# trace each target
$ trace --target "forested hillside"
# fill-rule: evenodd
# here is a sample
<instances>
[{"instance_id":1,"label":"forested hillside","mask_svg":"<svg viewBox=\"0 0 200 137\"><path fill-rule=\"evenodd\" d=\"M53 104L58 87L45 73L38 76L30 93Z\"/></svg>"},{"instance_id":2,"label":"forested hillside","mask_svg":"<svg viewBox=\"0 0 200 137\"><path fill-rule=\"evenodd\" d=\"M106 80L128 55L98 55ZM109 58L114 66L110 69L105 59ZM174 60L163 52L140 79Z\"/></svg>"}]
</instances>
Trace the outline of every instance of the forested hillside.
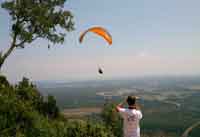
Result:
<instances>
[{"instance_id":1,"label":"forested hillside","mask_svg":"<svg viewBox=\"0 0 200 137\"><path fill-rule=\"evenodd\" d=\"M65 119L61 113L60 113L58 108L56 104L56 101L53 96L48 96L47 98L43 98L38 91L36 87L25 78L20 82L16 85L10 85L8 81L7 81L5 77L1 76L0 79L0 105L1 103L0 110L0 133L1 137L88 137L86 136L95 137L114 137L114 136L109 128L108 130L104 124L105 123L101 123L90 120L71 120Z\"/></svg>"}]
</instances>

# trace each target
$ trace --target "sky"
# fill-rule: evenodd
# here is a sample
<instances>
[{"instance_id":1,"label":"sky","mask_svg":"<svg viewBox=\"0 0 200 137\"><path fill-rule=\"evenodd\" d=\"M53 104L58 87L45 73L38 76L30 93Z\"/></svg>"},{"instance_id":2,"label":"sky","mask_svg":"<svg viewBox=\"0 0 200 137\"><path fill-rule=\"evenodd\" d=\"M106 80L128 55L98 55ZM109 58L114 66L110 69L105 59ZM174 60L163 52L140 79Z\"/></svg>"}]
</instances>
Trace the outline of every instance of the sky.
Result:
<instances>
[{"instance_id":1,"label":"sky","mask_svg":"<svg viewBox=\"0 0 200 137\"><path fill-rule=\"evenodd\" d=\"M9 81L18 81L24 76L29 78L34 81L43 80L73 80L102 79L124 77L150 76L157 75L200 75L200 15L200 0L128 0L124 1L108 0L68 0L65 5L65 9L70 11L74 14L75 31L67 33L66 40L62 45L52 45L49 51L47 47L48 42L44 40L38 40L28 46L24 49L17 49L9 56L4 65L1 73L7 76ZM0 50L5 51L11 41L10 35L10 31L11 22L8 13L4 9L0 9L0 15L1 25L0 34ZM102 38L90 33L85 38L82 44L78 43L79 34L91 26L101 26L107 29L113 37L113 46L109 46ZM100 76L97 72L98 65L104 69L104 75Z\"/></svg>"}]
</instances>

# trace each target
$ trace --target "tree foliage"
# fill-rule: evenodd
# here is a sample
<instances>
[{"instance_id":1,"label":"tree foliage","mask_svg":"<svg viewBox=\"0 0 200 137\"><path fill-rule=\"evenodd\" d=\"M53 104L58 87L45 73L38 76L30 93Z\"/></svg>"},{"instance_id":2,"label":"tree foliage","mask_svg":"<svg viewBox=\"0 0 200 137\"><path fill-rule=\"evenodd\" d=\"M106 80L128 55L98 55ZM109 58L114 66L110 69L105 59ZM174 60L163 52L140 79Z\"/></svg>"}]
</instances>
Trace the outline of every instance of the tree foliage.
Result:
<instances>
[{"instance_id":1,"label":"tree foliage","mask_svg":"<svg viewBox=\"0 0 200 137\"><path fill-rule=\"evenodd\" d=\"M122 119L117 112L115 108L116 105L112 103L108 103L106 104L105 104L101 115L106 126L113 132L115 136L120 137L124 136L123 135L123 121Z\"/></svg>"},{"instance_id":2,"label":"tree foliage","mask_svg":"<svg viewBox=\"0 0 200 137\"><path fill-rule=\"evenodd\" d=\"M13 86L9 84L5 77L0 76L0 119L0 133L1 137L115 137L111 131L104 124L93 121L83 120L70 120L64 119L57 106L56 101L54 97L49 95L46 99L41 95L37 89L27 78L23 78L17 85Z\"/></svg>"},{"instance_id":3,"label":"tree foliage","mask_svg":"<svg viewBox=\"0 0 200 137\"><path fill-rule=\"evenodd\" d=\"M56 101L54 97L55 96L48 95L47 100L48 98L47 102L44 103L42 109L43 113L49 117L51 118L55 118L58 117L59 113L59 111L58 107L56 103Z\"/></svg>"},{"instance_id":4,"label":"tree foliage","mask_svg":"<svg viewBox=\"0 0 200 137\"><path fill-rule=\"evenodd\" d=\"M74 27L73 17L70 11L64 9L64 4L67 0L10 0L2 3L2 8L6 9L11 17L12 26L11 28L11 32L12 42L10 45L9 50L4 53L1 52L0 61L0 69L5 60L15 48L23 48L27 45L31 43L35 40L39 38L45 39L54 44L59 43L63 43L65 39L66 31L71 31L75 28Z\"/></svg>"}]
</instances>

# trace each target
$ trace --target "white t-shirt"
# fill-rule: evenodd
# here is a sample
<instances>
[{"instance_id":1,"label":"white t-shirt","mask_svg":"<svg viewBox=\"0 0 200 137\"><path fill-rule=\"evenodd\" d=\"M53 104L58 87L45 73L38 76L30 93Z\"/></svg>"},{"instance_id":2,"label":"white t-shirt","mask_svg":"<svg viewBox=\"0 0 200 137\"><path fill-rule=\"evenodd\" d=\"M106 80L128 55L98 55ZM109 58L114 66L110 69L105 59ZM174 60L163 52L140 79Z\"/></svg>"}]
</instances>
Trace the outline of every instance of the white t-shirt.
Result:
<instances>
[{"instance_id":1,"label":"white t-shirt","mask_svg":"<svg viewBox=\"0 0 200 137\"><path fill-rule=\"evenodd\" d=\"M142 114L140 110L132 109L123 108L119 108L119 112L122 117L124 122L123 123L123 127L124 125L123 129L124 137L140 137L140 129L139 122L142 117Z\"/></svg>"}]
</instances>

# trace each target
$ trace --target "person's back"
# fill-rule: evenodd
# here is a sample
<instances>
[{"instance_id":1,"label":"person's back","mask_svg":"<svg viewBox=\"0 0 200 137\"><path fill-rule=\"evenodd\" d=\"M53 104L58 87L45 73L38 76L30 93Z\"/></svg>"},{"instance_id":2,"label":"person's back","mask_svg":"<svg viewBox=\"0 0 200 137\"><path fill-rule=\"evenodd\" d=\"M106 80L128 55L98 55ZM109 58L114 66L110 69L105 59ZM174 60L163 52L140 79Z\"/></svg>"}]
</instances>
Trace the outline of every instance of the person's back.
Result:
<instances>
[{"instance_id":1,"label":"person's back","mask_svg":"<svg viewBox=\"0 0 200 137\"><path fill-rule=\"evenodd\" d=\"M122 117L124 122L123 123L124 127L123 128L124 133L124 137L140 137L140 128L139 124L141 117L142 119L142 115L141 111L136 108L135 101L136 98L134 97L129 96L127 99L127 103L129 104L129 108L123 108L123 104L122 103L117 106L116 108L118 112L119 112Z\"/></svg>"}]
</instances>

